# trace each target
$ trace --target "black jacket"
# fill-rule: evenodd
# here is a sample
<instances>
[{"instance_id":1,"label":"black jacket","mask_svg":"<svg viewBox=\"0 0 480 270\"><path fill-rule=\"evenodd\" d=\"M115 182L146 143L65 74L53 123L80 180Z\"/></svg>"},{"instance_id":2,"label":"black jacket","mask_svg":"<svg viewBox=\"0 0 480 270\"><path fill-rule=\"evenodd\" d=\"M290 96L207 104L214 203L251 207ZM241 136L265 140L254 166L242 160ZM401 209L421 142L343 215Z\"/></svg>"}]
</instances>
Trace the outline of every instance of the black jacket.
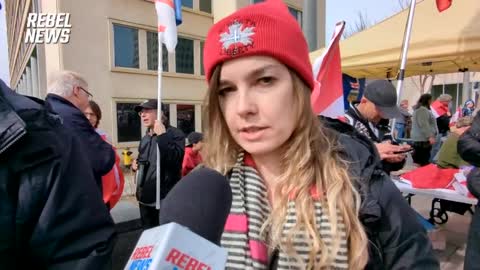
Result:
<instances>
[{"instance_id":1,"label":"black jacket","mask_svg":"<svg viewBox=\"0 0 480 270\"><path fill-rule=\"evenodd\" d=\"M147 134L142 138L139 147L139 153L138 162L147 161L145 180L140 192L137 191L137 199L144 204L152 206L154 205L156 198L156 162L157 158L155 145L158 145L160 152L160 197L162 200L173 187L181 178L181 171L185 145L185 135L181 130L171 126L168 126L165 133L159 136L151 136Z\"/></svg>"},{"instance_id":2,"label":"black jacket","mask_svg":"<svg viewBox=\"0 0 480 270\"><path fill-rule=\"evenodd\" d=\"M64 98L54 94L47 94L46 101L53 110L60 115L63 120L63 124L66 129L77 136L81 145L81 149L86 152L87 157L89 161L99 187L102 188L101 177L111 171L115 161L115 154L110 144L103 140L99 134L97 133L88 120L81 111L70 102Z\"/></svg>"},{"instance_id":3,"label":"black jacket","mask_svg":"<svg viewBox=\"0 0 480 270\"><path fill-rule=\"evenodd\" d=\"M362 116L355 106L359 102L353 102L350 106L346 113L346 117L350 124L352 126L360 133L370 139L375 143L380 143L384 141L391 140L393 144L397 144L392 139L388 125L388 119L383 119L376 127L379 133L375 133L370 126L370 122ZM406 159L400 162L394 163L385 161L381 161L384 171L388 173L402 169L405 165ZM347 118L349 117L353 120L351 124L350 119Z\"/></svg>"},{"instance_id":4,"label":"black jacket","mask_svg":"<svg viewBox=\"0 0 480 270\"><path fill-rule=\"evenodd\" d=\"M101 193L97 187L92 171L85 169L89 163L76 137L61 125L60 118L44 107L43 101L18 95L9 89L0 80L0 147L0 269L47 269L66 270L109 269L115 235L113 222L103 202Z\"/></svg>"},{"instance_id":5,"label":"black jacket","mask_svg":"<svg viewBox=\"0 0 480 270\"><path fill-rule=\"evenodd\" d=\"M451 116L449 116L446 114L444 114L436 119L437 127L440 135L441 134L443 135L441 136L446 136L448 131L450 130L450 122Z\"/></svg>"},{"instance_id":6,"label":"black jacket","mask_svg":"<svg viewBox=\"0 0 480 270\"><path fill-rule=\"evenodd\" d=\"M478 199L480 199L480 137L480 115L478 112L471 126L460 138L457 145L457 150L463 160L464 160L476 167L467 177L467 186L470 192Z\"/></svg>"},{"instance_id":7,"label":"black jacket","mask_svg":"<svg viewBox=\"0 0 480 270\"><path fill-rule=\"evenodd\" d=\"M369 263L365 269L439 269L439 264L433 252L431 244L426 232L418 220L416 214L408 204L390 178L383 170L376 148L370 140L356 131L351 126L337 120L322 118L326 126L332 129L338 138L342 154L349 163L349 171L362 197L362 203L359 215L369 238Z\"/></svg>"}]
</instances>

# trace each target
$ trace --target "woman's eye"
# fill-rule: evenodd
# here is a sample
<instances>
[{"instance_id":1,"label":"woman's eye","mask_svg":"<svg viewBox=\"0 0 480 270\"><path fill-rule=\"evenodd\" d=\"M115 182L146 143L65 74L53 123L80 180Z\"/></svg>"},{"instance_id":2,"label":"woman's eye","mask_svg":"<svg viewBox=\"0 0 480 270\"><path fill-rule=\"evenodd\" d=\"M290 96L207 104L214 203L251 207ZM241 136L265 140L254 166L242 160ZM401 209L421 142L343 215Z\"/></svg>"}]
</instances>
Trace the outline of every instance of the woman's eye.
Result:
<instances>
[{"instance_id":1,"label":"woman's eye","mask_svg":"<svg viewBox=\"0 0 480 270\"><path fill-rule=\"evenodd\" d=\"M272 84L275 80L275 78L266 76L267 77L262 77L257 80L257 82L263 85L268 85Z\"/></svg>"},{"instance_id":2,"label":"woman's eye","mask_svg":"<svg viewBox=\"0 0 480 270\"><path fill-rule=\"evenodd\" d=\"M228 93L233 91L233 88L229 87L227 87L219 89L218 94L219 96L223 96L227 94Z\"/></svg>"}]
</instances>

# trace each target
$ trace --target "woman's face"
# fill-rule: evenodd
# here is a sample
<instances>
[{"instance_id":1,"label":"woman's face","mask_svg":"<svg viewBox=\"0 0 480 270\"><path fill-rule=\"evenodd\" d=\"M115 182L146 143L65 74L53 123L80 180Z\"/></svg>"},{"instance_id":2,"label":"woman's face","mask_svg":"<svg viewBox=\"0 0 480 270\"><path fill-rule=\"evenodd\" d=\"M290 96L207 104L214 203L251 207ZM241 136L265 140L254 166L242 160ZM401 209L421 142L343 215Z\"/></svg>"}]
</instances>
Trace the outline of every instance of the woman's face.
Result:
<instances>
[{"instance_id":1,"label":"woman's face","mask_svg":"<svg viewBox=\"0 0 480 270\"><path fill-rule=\"evenodd\" d=\"M98 119L94 112L92 110L90 106L89 106L85 109L84 113L85 117L89 120L90 124L95 128L97 127Z\"/></svg>"},{"instance_id":2,"label":"woman's face","mask_svg":"<svg viewBox=\"0 0 480 270\"><path fill-rule=\"evenodd\" d=\"M220 106L230 132L236 143L253 156L277 154L281 147L290 137L295 127L295 111L292 78L288 68L273 58L264 56L251 56L232 60L223 64L221 71L218 91Z\"/></svg>"},{"instance_id":3,"label":"woman's face","mask_svg":"<svg viewBox=\"0 0 480 270\"><path fill-rule=\"evenodd\" d=\"M474 107L472 102L468 102L467 104L467 108L471 108L470 109Z\"/></svg>"}]
</instances>

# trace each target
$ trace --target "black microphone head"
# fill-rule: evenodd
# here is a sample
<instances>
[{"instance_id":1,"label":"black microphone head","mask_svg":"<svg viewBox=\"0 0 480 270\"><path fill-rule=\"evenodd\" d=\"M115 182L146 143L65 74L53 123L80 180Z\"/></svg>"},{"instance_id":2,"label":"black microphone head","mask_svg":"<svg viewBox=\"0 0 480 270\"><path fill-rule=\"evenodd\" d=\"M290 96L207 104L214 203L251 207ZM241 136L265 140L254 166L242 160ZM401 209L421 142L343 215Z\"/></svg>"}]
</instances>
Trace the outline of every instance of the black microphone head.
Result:
<instances>
[{"instance_id":1,"label":"black microphone head","mask_svg":"<svg viewBox=\"0 0 480 270\"><path fill-rule=\"evenodd\" d=\"M213 170L205 168L201 168L191 172L180 180L168 194L162 202L160 212L160 225L174 222L189 228L191 231L215 244L220 245L221 238L227 218L230 212L232 201L232 192L228 181L225 176Z\"/></svg>"}]
</instances>

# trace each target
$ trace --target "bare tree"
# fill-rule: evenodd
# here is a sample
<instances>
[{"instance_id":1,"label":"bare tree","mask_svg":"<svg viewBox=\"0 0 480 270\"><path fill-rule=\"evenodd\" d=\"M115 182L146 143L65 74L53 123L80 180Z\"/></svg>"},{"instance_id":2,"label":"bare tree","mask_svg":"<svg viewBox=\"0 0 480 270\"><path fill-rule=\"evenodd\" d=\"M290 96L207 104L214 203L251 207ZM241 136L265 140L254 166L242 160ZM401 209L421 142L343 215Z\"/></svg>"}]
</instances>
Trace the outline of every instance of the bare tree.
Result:
<instances>
[{"instance_id":1,"label":"bare tree","mask_svg":"<svg viewBox=\"0 0 480 270\"><path fill-rule=\"evenodd\" d=\"M435 78L435 74L424 74L422 75L418 75L418 84L416 79L415 81L415 78L412 78L412 81L415 85L420 91L420 94L430 93ZM430 81L428 84L427 82L430 80Z\"/></svg>"},{"instance_id":2,"label":"bare tree","mask_svg":"<svg viewBox=\"0 0 480 270\"><path fill-rule=\"evenodd\" d=\"M368 28L372 25L374 24L368 19L367 14L361 11L357 11L357 19L353 25L347 25L347 26L342 35L344 39L349 37L356 33L360 32Z\"/></svg>"},{"instance_id":3,"label":"bare tree","mask_svg":"<svg viewBox=\"0 0 480 270\"><path fill-rule=\"evenodd\" d=\"M399 10L396 11L402 11L408 8L409 8L410 4L410 1L416 1L414 0L398 0L398 2Z\"/></svg>"}]
</instances>

